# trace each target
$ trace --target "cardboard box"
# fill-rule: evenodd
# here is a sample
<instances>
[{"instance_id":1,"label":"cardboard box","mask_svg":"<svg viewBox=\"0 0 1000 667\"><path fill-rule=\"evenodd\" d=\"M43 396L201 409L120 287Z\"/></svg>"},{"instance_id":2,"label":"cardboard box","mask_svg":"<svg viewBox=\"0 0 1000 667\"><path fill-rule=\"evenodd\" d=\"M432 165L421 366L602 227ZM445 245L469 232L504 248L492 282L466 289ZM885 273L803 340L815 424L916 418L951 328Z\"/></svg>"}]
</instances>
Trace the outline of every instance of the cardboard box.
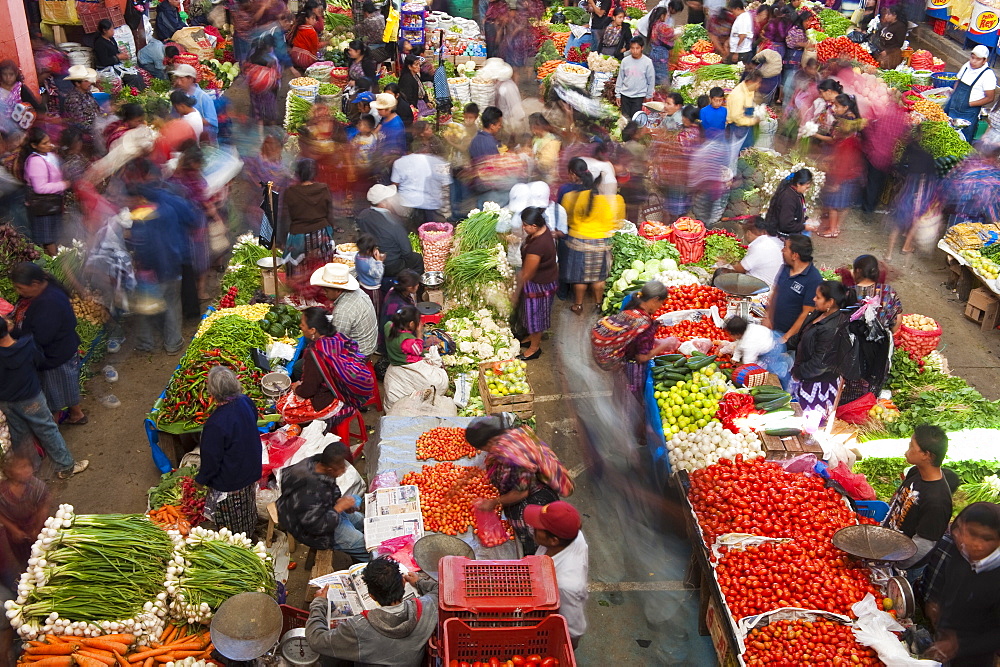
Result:
<instances>
[{"instance_id":1,"label":"cardboard box","mask_svg":"<svg viewBox=\"0 0 1000 667\"><path fill-rule=\"evenodd\" d=\"M971 291L969 297L964 314L969 319L980 324L983 331L994 329L1000 320L1000 302L994 294L985 288L978 288Z\"/></svg>"}]
</instances>

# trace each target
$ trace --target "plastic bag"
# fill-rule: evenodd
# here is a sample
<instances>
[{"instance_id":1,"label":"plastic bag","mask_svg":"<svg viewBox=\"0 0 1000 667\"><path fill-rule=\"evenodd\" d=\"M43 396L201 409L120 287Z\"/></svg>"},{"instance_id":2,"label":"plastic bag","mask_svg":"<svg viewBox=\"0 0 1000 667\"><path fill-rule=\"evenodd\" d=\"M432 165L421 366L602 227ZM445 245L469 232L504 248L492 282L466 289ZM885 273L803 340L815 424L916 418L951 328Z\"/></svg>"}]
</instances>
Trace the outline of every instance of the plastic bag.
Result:
<instances>
[{"instance_id":1,"label":"plastic bag","mask_svg":"<svg viewBox=\"0 0 1000 667\"><path fill-rule=\"evenodd\" d=\"M261 436L261 442L266 447L267 460L262 467L262 482L266 482L273 471L283 467L306 441L303 437L295 436L289 437L285 431L279 429L273 433L269 433Z\"/></svg>"},{"instance_id":2,"label":"plastic bag","mask_svg":"<svg viewBox=\"0 0 1000 667\"><path fill-rule=\"evenodd\" d=\"M830 478L839 483L848 493L855 500L876 500L876 494L864 475L852 473L848 467L844 462L840 462L837 466L829 469Z\"/></svg>"},{"instance_id":3,"label":"plastic bag","mask_svg":"<svg viewBox=\"0 0 1000 667\"><path fill-rule=\"evenodd\" d=\"M713 342L710 340L702 338L695 338L681 344L678 349L678 352L686 355L690 355L696 351L708 354L711 350L713 346Z\"/></svg>"},{"instance_id":4,"label":"plastic bag","mask_svg":"<svg viewBox=\"0 0 1000 667\"><path fill-rule=\"evenodd\" d=\"M809 453L798 455L791 459L780 462L781 465L786 472L793 473L800 473L813 471L818 459L814 454Z\"/></svg>"},{"instance_id":5,"label":"plastic bag","mask_svg":"<svg viewBox=\"0 0 1000 667\"><path fill-rule=\"evenodd\" d=\"M888 667L929 667L941 664L932 660L923 660L911 657L905 647L892 632L901 632L905 629L888 613L879 609L875 598L869 592L864 599L852 605L852 610L857 617L853 631L858 642L875 650L880 660Z\"/></svg>"},{"instance_id":6,"label":"plastic bag","mask_svg":"<svg viewBox=\"0 0 1000 667\"><path fill-rule=\"evenodd\" d=\"M474 507L473 510L475 528L480 542L486 547L493 547L501 545L508 541L510 537L507 531L503 526L499 517L495 510L485 511Z\"/></svg>"},{"instance_id":7,"label":"plastic bag","mask_svg":"<svg viewBox=\"0 0 1000 667\"><path fill-rule=\"evenodd\" d=\"M877 399L873 393L869 392L857 399L848 403L840 405L837 409L836 413L836 417L841 420L851 424L859 424L863 423L869 419L869 412L876 403Z\"/></svg>"},{"instance_id":8,"label":"plastic bag","mask_svg":"<svg viewBox=\"0 0 1000 667\"><path fill-rule=\"evenodd\" d=\"M416 538L414 535L404 535L383 541L375 550L374 556L388 556L411 572L421 570L413 558L413 548Z\"/></svg>"},{"instance_id":9,"label":"plastic bag","mask_svg":"<svg viewBox=\"0 0 1000 667\"><path fill-rule=\"evenodd\" d=\"M386 488L395 487L400 485L398 476L395 470L389 470L377 474L372 478L369 489L369 492L374 492L381 488Z\"/></svg>"}]
</instances>

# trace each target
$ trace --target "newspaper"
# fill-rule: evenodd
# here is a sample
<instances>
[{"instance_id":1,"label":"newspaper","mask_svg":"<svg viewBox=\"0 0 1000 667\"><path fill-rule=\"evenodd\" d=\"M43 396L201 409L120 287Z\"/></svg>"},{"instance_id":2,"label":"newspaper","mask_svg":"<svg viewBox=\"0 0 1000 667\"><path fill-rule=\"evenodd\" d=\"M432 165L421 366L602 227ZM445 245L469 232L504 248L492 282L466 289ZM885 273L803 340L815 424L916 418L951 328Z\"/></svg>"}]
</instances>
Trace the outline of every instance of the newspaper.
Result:
<instances>
[{"instance_id":1,"label":"newspaper","mask_svg":"<svg viewBox=\"0 0 1000 667\"><path fill-rule=\"evenodd\" d=\"M310 585L327 588L328 616L331 628L344 619L352 617L380 606L369 594L362 575L367 563L358 563L348 569L321 576L311 580ZM417 596L416 588L405 582L403 600L407 600ZM405 575L408 570L400 564L400 572Z\"/></svg>"},{"instance_id":2,"label":"newspaper","mask_svg":"<svg viewBox=\"0 0 1000 667\"><path fill-rule=\"evenodd\" d=\"M420 506L418 486L402 486L382 488L365 496L365 510L364 529L366 549L373 550L385 541L397 537L412 535L417 539L424 535L423 521Z\"/></svg>"}]
</instances>

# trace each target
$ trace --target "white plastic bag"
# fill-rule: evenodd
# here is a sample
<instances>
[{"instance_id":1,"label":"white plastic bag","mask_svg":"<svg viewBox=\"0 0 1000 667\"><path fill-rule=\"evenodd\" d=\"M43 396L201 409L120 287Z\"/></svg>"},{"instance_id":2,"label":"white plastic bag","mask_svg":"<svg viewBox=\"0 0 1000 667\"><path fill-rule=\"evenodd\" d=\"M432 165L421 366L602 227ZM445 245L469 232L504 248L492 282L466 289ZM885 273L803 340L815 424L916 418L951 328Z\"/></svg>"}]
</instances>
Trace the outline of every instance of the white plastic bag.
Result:
<instances>
[{"instance_id":1,"label":"white plastic bag","mask_svg":"<svg viewBox=\"0 0 1000 667\"><path fill-rule=\"evenodd\" d=\"M864 599L852 605L852 610L857 616L853 632L858 642L875 650L880 660L888 667L930 667L940 665L937 661L912 658L907 649L892 633L905 630L891 615L879 609L874 596L869 593Z\"/></svg>"}]
</instances>

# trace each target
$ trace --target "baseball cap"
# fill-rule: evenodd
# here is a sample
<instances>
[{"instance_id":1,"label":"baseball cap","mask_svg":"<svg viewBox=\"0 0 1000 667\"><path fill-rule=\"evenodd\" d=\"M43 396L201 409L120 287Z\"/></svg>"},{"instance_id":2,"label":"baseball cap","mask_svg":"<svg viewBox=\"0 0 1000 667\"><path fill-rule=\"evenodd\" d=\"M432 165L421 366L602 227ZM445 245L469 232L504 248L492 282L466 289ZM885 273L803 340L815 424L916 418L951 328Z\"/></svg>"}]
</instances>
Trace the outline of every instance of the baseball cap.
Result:
<instances>
[{"instance_id":1,"label":"baseball cap","mask_svg":"<svg viewBox=\"0 0 1000 667\"><path fill-rule=\"evenodd\" d=\"M356 104L361 102L370 103L376 100L374 95L370 92L362 92L357 95L351 102Z\"/></svg>"},{"instance_id":2,"label":"baseball cap","mask_svg":"<svg viewBox=\"0 0 1000 667\"><path fill-rule=\"evenodd\" d=\"M981 58L988 58L990 54L988 47L984 45L978 45L972 49L972 55Z\"/></svg>"},{"instance_id":3,"label":"baseball cap","mask_svg":"<svg viewBox=\"0 0 1000 667\"><path fill-rule=\"evenodd\" d=\"M579 512L569 503L562 501L558 501L545 505L527 505L524 510L523 519L530 527L544 530L561 539L571 540L576 538L581 527L581 518Z\"/></svg>"},{"instance_id":4,"label":"baseball cap","mask_svg":"<svg viewBox=\"0 0 1000 667\"><path fill-rule=\"evenodd\" d=\"M396 195L397 189L395 185L389 185L375 184L367 191L367 198L371 204L377 204Z\"/></svg>"},{"instance_id":5,"label":"baseball cap","mask_svg":"<svg viewBox=\"0 0 1000 667\"><path fill-rule=\"evenodd\" d=\"M170 72L171 76L184 77L191 77L197 79L198 75L194 67L187 64L181 64L176 67Z\"/></svg>"}]
</instances>

